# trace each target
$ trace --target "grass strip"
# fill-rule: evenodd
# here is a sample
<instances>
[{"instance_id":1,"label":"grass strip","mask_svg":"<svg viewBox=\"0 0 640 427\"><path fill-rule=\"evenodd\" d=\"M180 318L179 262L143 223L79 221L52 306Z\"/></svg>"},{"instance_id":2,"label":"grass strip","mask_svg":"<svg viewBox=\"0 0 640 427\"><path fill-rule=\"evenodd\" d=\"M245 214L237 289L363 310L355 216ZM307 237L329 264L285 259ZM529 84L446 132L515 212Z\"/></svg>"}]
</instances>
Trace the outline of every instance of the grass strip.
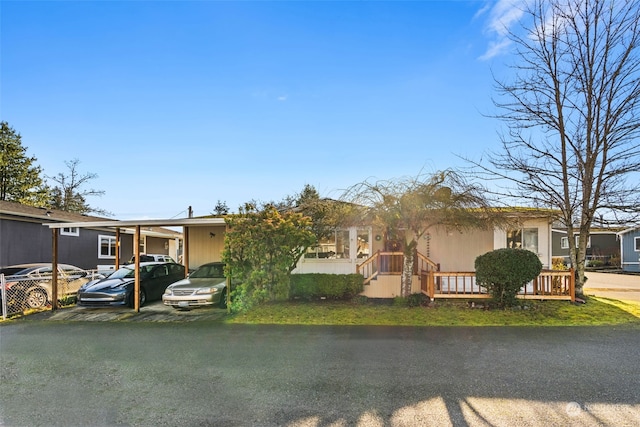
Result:
<instances>
[{"instance_id":1,"label":"grass strip","mask_svg":"<svg viewBox=\"0 0 640 427\"><path fill-rule=\"evenodd\" d=\"M244 313L236 314L225 319L226 323L243 324L320 325L386 325L409 326L592 326L615 325L640 327L640 304L600 298L590 298L586 304L575 304L565 301L528 301L517 308L503 310L495 309L471 308L470 303L458 301L438 301L427 307L410 307L398 305L384 305L368 303L360 304L338 301L296 302L282 302L260 305Z\"/></svg>"}]
</instances>

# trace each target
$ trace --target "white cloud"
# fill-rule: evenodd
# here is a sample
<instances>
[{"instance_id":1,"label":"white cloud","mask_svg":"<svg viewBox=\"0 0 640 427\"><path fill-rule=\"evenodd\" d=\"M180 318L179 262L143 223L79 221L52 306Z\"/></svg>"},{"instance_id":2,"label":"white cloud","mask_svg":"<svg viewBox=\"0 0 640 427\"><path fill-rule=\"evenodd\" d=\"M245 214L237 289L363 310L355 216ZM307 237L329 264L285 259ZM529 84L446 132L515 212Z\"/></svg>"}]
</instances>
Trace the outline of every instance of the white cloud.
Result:
<instances>
[{"instance_id":1,"label":"white cloud","mask_svg":"<svg viewBox=\"0 0 640 427\"><path fill-rule=\"evenodd\" d=\"M282 95L277 98L277 100L282 102L286 101L288 97L286 96L288 95Z\"/></svg>"},{"instance_id":2,"label":"white cloud","mask_svg":"<svg viewBox=\"0 0 640 427\"><path fill-rule=\"evenodd\" d=\"M510 43L508 36L514 25L518 23L522 18L527 5L527 0L499 0L490 8L486 25L486 33L491 40L486 51L479 59L483 60L487 60L499 55L506 51ZM485 15L488 6L484 6L475 16Z\"/></svg>"},{"instance_id":3,"label":"white cloud","mask_svg":"<svg viewBox=\"0 0 640 427\"><path fill-rule=\"evenodd\" d=\"M490 3L488 3L476 12L473 18L474 20L479 18L486 13L491 9L491 7Z\"/></svg>"},{"instance_id":4,"label":"white cloud","mask_svg":"<svg viewBox=\"0 0 640 427\"><path fill-rule=\"evenodd\" d=\"M489 32L494 33L501 37L507 35L512 26L522 18L526 4L526 0L499 0L491 10L488 25Z\"/></svg>"},{"instance_id":5,"label":"white cloud","mask_svg":"<svg viewBox=\"0 0 640 427\"><path fill-rule=\"evenodd\" d=\"M488 60L492 58L501 54L506 51L511 42L509 39L503 38L502 40L489 42L488 48L484 54L479 57L480 60Z\"/></svg>"}]
</instances>

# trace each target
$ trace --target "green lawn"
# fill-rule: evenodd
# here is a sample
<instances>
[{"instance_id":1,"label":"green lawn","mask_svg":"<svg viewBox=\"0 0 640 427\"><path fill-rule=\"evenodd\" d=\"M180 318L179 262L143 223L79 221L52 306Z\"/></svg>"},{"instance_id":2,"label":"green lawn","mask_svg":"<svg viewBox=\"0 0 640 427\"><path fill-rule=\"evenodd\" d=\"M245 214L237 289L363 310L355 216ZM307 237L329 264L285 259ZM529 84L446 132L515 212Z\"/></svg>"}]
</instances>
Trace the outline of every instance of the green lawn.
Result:
<instances>
[{"instance_id":1,"label":"green lawn","mask_svg":"<svg viewBox=\"0 0 640 427\"><path fill-rule=\"evenodd\" d=\"M226 318L226 323L253 324L339 325L389 325L412 326L586 326L619 325L640 327L640 304L624 302L602 298L591 297L586 304L572 304L566 301L527 301L522 308L502 310L494 309L471 308L467 302L438 300L429 307L412 307L374 304L370 303L360 304L349 302L322 301L314 302L286 302L266 304L254 308L247 312Z\"/></svg>"}]
</instances>

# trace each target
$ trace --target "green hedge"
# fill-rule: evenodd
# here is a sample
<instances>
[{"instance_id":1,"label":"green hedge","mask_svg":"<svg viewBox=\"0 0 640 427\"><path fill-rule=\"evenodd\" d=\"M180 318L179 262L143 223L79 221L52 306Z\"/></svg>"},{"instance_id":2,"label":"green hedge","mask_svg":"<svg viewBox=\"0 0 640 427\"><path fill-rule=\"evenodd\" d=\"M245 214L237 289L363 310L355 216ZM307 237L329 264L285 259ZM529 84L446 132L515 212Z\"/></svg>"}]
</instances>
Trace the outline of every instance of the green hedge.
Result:
<instances>
[{"instance_id":1,"label":"green hedge","mask_svg":"<svg viewBox=\"0 0 640 427\"><path fill-rule=\"evenodd\" d=\"M290 277L290 299L300 299L311 300L323 298L332 299L350 299L363 291L363 276L358 274L326 274L314 273L312 274L292 274Z\"/></svg>"}]
</instances>

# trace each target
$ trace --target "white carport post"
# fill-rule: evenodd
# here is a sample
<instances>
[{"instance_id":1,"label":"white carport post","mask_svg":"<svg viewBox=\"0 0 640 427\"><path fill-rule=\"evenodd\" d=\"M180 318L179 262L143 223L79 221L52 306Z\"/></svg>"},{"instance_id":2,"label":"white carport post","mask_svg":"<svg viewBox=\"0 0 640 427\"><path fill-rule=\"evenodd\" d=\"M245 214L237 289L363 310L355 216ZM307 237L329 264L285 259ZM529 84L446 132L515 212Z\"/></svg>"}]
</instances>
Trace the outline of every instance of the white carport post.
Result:
<instances>
[{"instance_id":1,"label":"white carport post","mask_svg":"<svg viewBox=\"0 0 640 427\"><path fill-rule=\"evenodd\" d=\"M135 259L134 288L133 303L134 311L139 312L140 310L140 267L139 246L141 226L136 224L135 230L133 246Z\"/></svg>"}]
</instances>

